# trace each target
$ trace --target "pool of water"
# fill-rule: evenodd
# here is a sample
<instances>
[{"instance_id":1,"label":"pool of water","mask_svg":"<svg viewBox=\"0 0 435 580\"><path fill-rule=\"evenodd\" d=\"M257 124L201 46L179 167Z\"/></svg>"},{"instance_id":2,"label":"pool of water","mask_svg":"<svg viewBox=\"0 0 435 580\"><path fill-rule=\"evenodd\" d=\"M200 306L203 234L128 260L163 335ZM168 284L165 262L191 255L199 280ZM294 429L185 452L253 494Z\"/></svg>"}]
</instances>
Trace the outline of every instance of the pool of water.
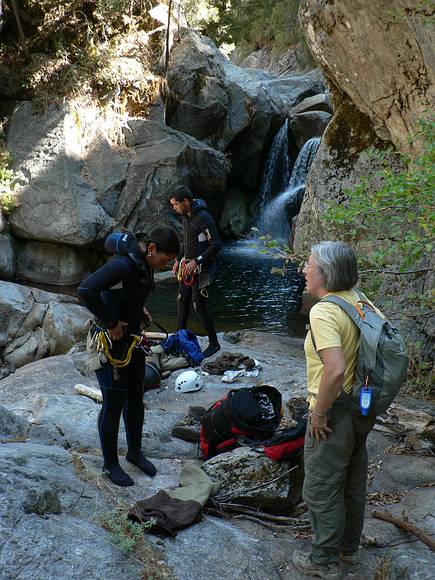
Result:
<instances>
[{"instance_id":1,"label":"pool of water","mask_svg":"<svg viewBox=\"0 0 435 580\"><path fill-rule=\"evenodd\" d=\"M242 329L251 329L298 337L304 337L306 333L305 327L308 321L307 316L299 313L302 288L302 277L294 271L290 271L284 276L271 273L271 267L280 267L280 262L267 255L259 253L264 246L255 246L255 242L246 240L225 244L219 256L217 277L209 292L210 296L210 306L218 332ZM156 284L156 291L151 294L147 301L146 305L154 319L168 331L172 332L176 330L177 312L177 283L175 278L166 280ZM77 288L41 285L33 284L43 290L77 296ZM192 308L188 327L200 336L204 333L202 326ZM158 330L154 326L149 330Z\"/></svg>"},{"instance_id":2,"label":"pool of water","mask_svg":"<svg viewBox=\"0 0 435 580\"><path fill-rule=\"evenodd\" d=\"M217 279L210 290L210 305L218 332L241 329L253 329L299 337L305 336L307 317L299 313L300 299L303 283L299 274L293 271L282 276L271 273L271 268L281 265L270 256L261 254L251 241L239 241L225 245L219 256ZM155 320L169 331L176 331L176 304L177 286L175 282L166 281L157 285L156 290L147 302L147 306ZM192 311L188 327L198 334L203 334L203 330L197 316Z\"/></svg>"}]
</instances>

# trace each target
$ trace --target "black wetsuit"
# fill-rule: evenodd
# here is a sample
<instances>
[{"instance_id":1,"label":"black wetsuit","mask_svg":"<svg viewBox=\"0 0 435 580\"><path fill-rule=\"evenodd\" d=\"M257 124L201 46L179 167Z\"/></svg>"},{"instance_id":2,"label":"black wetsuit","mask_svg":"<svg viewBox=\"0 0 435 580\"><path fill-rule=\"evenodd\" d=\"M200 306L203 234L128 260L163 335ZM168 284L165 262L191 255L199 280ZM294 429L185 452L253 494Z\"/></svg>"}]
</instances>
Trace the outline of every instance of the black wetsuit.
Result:
<instances>
[{"instance_id":1,"label":"black wetsuit","mask_svg":"<svg viewBox=\"0 0 435 580\"><path fill-rule=\"evenodd\" d=\"M200 291L209 285L214 278L216 270L216 257L221 248L221 242L214 218L208 213L206 202L200 199L194 199L191 205L189 216L183 216L183 243L180 250L179 259L183 257L190 259L201 257L200 264L201 272L191 287L181 282L178 299L178 329L186 329L189 315L191 301L193 301L194 307L201 320L211 344L217 344L217 336L213 320L208 307L208 299Z\"/></svg>"},{"instance_id":2,"label":"black wetsuit","mask_svg":"<svg viewBox=\"0 0 435 580\"><path fill-rule=\"evenodd\" d=\"M146 299L153 287L153 272L140 257L136 260L128 256L116 256L84 280L78 290L80 297L96 318L98 325L104 328L114 327L120 319L128 323L123 339L113 342L112 354L117 358L124 358L131 342L130 333L137 334L144 319L143 307ZM103 397L103 404L98 420L98 427L105 468L110 470L114 466L118 465L117 443L120 417L122 412L125 425L129 454L136 456L140 453L144 418L143 387L145 364L145 353L135 348L129 365L123 368L117 369L107 362L96 373Z\"/></svg>"}]
</instances>

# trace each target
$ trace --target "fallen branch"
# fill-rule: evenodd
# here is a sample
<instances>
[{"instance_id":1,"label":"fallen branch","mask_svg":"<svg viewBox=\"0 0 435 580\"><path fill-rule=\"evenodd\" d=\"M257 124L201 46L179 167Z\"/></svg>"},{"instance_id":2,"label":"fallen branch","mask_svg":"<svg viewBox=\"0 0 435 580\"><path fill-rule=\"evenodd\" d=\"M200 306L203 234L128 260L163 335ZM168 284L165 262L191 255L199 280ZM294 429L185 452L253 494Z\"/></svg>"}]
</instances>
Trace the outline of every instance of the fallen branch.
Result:
<instances>
[{"instance_id":1,"label":"fallen branch","mask_svg":"<svg viewBox=\"0 0 435 580\"><path fill-rule=\"evenodd\" d=\"M93 387L89 387L85 385L81 384L75 384L74 389L78 394L86 396L92 399L96 402L98 403L102 403L102 396L101 391Z\"/></svg>"},{"instance_id":2,"label":"fallen branch","mask_svg":"<svg viewBox=\"0 0 435 580\"><path fill-rule=\"evenodd\" d=\"M254 516L246 514L240 514L232 517L232 519L246 519L254 522L264 526L270 528L277 530L278 529L293 528L293 526L286 524L279 524L268 522ZM298 525L297 530L306 529L310 529L310 526L308 524L302 527Z\"/></svg>"},{"instance_id":3,"label":"fallen branch","mask_svg":"<svg viewBox=\"0 0 435 580\"><path fill-rule=\"evenodd\" d=\"M372 513L372 517L391 523L395 525L401 529L416 536L420 540L424 543L433 551L435 551L435 540L426 533L421 530L414 525L404 519L397 518L388 512L381 512L375 511Z\"/></svg>"},{"instance_id":4,"label":"fallen branch","mask_svg":"<svg viewBox=\"0 0 435 580\"><path fill-rule=\"evenodd\" d=\"M247 506L243 506L238 504L221 503L220 506L223 511L229 511L235 513L241 514L245 514L277 523L281 523L289 525L298 525L296 524L304 525L309 524L309 520L305 519L294 518L286 516L275 515L253 509Z\"/></svg>"}]
</instances>

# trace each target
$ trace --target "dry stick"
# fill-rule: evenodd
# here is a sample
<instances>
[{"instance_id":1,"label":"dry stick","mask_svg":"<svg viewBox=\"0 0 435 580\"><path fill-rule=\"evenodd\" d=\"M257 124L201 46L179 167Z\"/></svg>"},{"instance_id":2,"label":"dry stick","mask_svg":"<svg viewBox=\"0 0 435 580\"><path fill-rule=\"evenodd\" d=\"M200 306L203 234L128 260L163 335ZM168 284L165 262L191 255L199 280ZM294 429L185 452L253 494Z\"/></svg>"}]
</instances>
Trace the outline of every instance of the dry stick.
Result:
<instances>
[{"instance_id":1,"label":"dry stick","mask_svg":"<svg viewBox=\"0 0 435 580\"><path fill-rule=\"evenodd\" d=\"M414 535L429 547L433 551L435 551L435 540L430 537L430 536L414 525L402 519L398 518L394 516L388 512L381 512L375 511L372 513L372 517L386 521L393 524L402 529Z\"/></svg>"},{"instance_id":2,"label":"dry stick","mask_svg":"<svg viewBox=\"0 0 435 580\"><path fill-rule=\"evenodd\" d=\"M30 58L29 53L27 48L26 39L24 34L18 9L15 0L11 0L12 6L19 33L22 43L25 54L28 59Z\"/></svg>"},{"instance_id":3,"label":"dry stick","mask_svg":"<svg viewBox=\"0 0 435 580\"><path fill-rule=\"evenodd\" d=\"M291 525L279 524L275 524L267 521L263 521L262 519L246 514L241 514L232 517L232 519L241 519L241 518L256 522L257 523L266 527L271 528L276 530L281 529L291 528L293 529ZM299 530L304 529L308 529L311 527L308 525L304 525L306 526L296 528Z\"/></svg>"},{"instance_id":4,"label":"dry stick","mask_svg":"<svg viewBox=\"0 0 435 580\"><path fill-rule=\"evenodd\" d=\"M293 517L275 515L260 511L252 509L247 506L243 506L238 504L234 504L222 503L220 505L224 511L230 511L235 513L246 514L269 520L273 522L291 524L299 524L304 525L309 523L307 519L291 518Z\"/></svg>"}]
</instances>

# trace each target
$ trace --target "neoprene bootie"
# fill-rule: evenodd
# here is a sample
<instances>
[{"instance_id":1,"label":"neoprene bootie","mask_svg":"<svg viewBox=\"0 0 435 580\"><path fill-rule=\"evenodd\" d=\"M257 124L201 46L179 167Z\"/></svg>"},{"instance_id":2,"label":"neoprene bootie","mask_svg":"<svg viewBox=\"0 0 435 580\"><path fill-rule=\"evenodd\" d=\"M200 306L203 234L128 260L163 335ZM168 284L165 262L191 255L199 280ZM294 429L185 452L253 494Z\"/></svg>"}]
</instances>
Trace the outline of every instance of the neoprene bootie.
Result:
<instances>
[{"instance_id":1,"label":"neoprene bootie","mask_svg":"<svg viewBox=\"0 0 435 580\"><path fill-rule=\"evenodd\" d=\"M218 343L210 343L209 345L202 353L205 359L211 356L220 350L220 344Z\"/></svg>"},{"instance_id":2,"label":"neoprene bootie","mask_svg":"<svg viewBox=\"0 0 435 580\"><path fill-rule=\"evenodd\" d=\"M157 470L153 463L148 460L144 455L142 451L138 452L128 452L126 456L127 460L137 466L143 472L151 477L155 476Z\"/></svg>"},{"instance_id":3,"label":"neoprene bootie","mask_svg":"<svg viewBox=\"0 0 435 580\"><path fill-rule=\"evenodd\" d=\"M125 487L134 485L134 482L129 476L119 465L117 465L110 467L103 467L103 471L107 474L110 480L114 483L119 486Z\"/></svg>"}]
</instances>

